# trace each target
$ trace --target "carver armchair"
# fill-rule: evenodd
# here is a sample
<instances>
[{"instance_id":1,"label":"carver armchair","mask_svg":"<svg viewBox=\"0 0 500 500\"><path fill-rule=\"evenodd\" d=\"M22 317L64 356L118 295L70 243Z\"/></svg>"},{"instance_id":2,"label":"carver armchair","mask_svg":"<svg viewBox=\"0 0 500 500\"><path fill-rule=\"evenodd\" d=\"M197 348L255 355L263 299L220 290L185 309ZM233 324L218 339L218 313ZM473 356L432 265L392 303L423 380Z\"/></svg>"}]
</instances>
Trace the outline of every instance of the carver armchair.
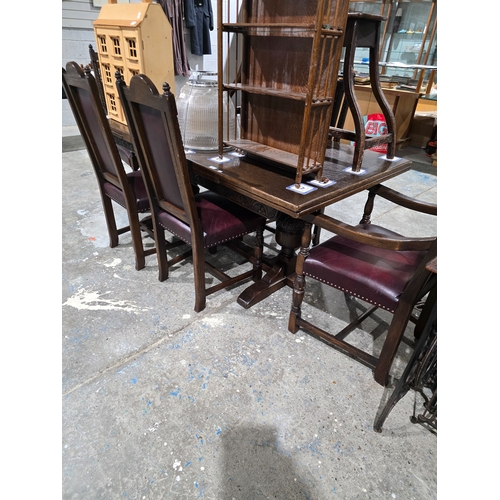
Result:
<instances>
[{"instance_id":1,"label":"carver armchair","mask_svg":"<svg viewBox=\"0 0 500 500\"><path fill-rule=\"evenodd\" d=\"M308 216L300 250L297 260L292 305L289 320L289 331L296 333L300 328L374 370L374 379L383 386L387 386L391 367L409 321L417 322L416 304L427 294L435 275L426 269L426 264L437 255L437 237L406 237L383 227L369 223L375 197L379 196L408 209L437 216L437 206L415 200L382 185L378 185L370 189L364 215L359 225L351 226L322 213ZM308 319L302 316L302 305L307 280L315 280L340 290L350 297L372 305L369 309L338 333L333 333L314 324L314 314L308 314ZM346 339L359 325L379 307L392 313L392 319L380 352L376 354L349 343ZM336 235L310 249L312 224Z\"/></svg>"}]
</instances>

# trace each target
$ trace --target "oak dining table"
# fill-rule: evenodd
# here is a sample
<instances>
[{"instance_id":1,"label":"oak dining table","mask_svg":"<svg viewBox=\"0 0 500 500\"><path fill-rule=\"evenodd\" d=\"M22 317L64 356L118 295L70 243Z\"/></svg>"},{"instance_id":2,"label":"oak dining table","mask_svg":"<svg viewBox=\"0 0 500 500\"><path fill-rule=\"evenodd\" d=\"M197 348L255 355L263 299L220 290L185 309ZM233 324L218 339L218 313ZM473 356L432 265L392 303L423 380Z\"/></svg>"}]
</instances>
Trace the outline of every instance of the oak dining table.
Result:
<instances>
[{"instance_id":1,"label":"oak dining table","mask_svg":"<svg viewBox=\"0 0 500 500\"><path fill-rule=\"evenodd\" d=\"M238 297L238 303L245 308L251 307L284 286L292 287L295 273L296 250L300 247L305 222L314 223L315 218L331 205L408 171L412 161L396 157L390 160L382 153L370 150L366 151L360 171L352 171L353 147L347 144L333 142L327 146L323 175L328 181L315 184L315 176L303 176L300 193L295 191L295 170L263 160L257 156L241 153L235 150L225 150L222 155L213 151L185 151L192 183L199 185L223 195L234 202L264 216L270 221L276 221L275 236L280 249L263 277L245 289Z\"/></svg>"},{"instance_id":2,"label":"oak dining table","mask_svg":"<svg viewBox=\"0 0 500 500\"><path fill-rule=\"evenodd\" d=\"M327 145L322 174L329 182L316 185L308 184L315 179L315 174L305 175L302 180L302 185L307 188L301 193L291 189L295 184L295 169L246 153L229 148L223 150L222 155L217 151L185 150L192 183L216 192L238 204L264 216L269 221L275 221L275 239L280 248L278 255L270 259L264 259L263 266L266 273L262 278L245 289L239 296L237 301L243 308L250 308L284 286L292 287L295 276L296 252L300 245L306 222L314 224L315 216L326 217L323 213L325 208L406 172L411 168L411 160L397 157L388 160L384 154L373 150L366 150L360 170L352 170L354 147L346 143L331 141ZM117 143L134 150L127 127L110 119L110 124Z\"/></svg>"}]
</instances>

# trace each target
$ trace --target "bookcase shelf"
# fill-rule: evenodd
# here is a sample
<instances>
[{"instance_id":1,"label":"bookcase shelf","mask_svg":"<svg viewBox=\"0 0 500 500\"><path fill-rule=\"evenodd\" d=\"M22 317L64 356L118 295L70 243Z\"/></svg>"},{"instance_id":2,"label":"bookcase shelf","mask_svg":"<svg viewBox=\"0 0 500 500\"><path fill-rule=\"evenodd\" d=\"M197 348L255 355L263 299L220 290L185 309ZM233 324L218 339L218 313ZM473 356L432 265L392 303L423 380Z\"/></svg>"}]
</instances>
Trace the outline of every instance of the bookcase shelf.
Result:
<instances>
[{"instance_id":1,"label":"bookcase shelf","mask_svg":"<svg viewBox=\"0 0 500 500\"><path fill-rule=\"evenodd\" d=\"M314 37L317 32L317 27L313 24L302 24L298 23L294 24L284 23L267 24L267 25L251 23L228 23L223 26L223 31L230 33L242 33L254 36L277 36L300 37ZM321 34L325 36L341 36L344 31L337 29L331 29L326 26L322 26L320 30Z\"/></svg>"},{"instance_id":2,"label":"bookcase shelf","mask_svg":"<svg viewBox=\"0 0 500 500\"><path fill-rule=\"evenodd\" d=\"M282 99L289 99L301 101L306 101L308 95L304 92L295 92L285 89L266 88L261 86L237 84L224 84L223 86L224 90L246 92L252 94L259 94ZM331 103L331 99L323 98L315 98L313 95L312 106L329 106Z\"/></svg>"},{"instance_id":3,"label":"bookcase shelf","mask_svg":"<svg viewBox=\"0 0 500 500\"><path fill-rule=\"evenodd\" d=\"M229 146L233 147L239 150L264 159L274 164L279 164L293 168L295 168L298 160L298 155L284 151L284 150L267 146L259 142L241 139L237 139L224 142ZM308 165L304 165L303 170L303 174L312 173L316 172L322 168L322 165L315 163L311 160Z\"/></svg>"}]
</instances>

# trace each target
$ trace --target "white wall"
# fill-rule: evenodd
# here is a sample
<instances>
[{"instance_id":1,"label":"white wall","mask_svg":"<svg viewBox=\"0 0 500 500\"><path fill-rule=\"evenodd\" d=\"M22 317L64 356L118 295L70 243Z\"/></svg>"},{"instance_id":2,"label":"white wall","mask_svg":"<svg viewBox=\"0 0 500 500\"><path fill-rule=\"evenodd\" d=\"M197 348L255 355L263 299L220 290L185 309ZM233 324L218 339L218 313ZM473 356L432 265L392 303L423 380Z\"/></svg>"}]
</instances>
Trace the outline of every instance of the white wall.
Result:
<instances>
[{"instance_id":1,"label":"white wall","mask_svg":"<svg viewBox=\"0 0 500 500\"><path fill-rule=\"evenodd\" d=\"M73 61L85 65L90 62L89 51L89 43L96 49L96 43L92 23L98 17L100 9L93 6L93 0L62 0L62 66L64 67L68 61ZM212 54L204 56L195 56L191 54L189 29L185 29L185 40L189 63L192 70L196 69L208 71L217 71L217 49L216 28L211 32L212 48ZM75 121L67 100L62 99L62 127L76 126ZM178 94L188 77L176 76L175 81L175 87ZM217 25L217 0L212 0L212 4L214 16L214 26ZM118 3L128 3L128 0L118 0ZM143 0L130 0L130 3L136 3Z\"/></svg>"}]
</instances>

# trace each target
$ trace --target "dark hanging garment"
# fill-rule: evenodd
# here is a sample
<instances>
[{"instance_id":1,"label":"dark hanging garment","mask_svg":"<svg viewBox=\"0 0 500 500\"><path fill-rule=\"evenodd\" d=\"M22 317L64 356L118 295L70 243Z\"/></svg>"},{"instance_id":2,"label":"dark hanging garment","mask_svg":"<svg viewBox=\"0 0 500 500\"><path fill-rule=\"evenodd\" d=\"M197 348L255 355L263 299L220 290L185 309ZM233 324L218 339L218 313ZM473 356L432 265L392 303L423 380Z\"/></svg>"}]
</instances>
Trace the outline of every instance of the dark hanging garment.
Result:
<instances>
[{"instance_id":1,"label":"dark hanging garment","mask_svg":"<svg viewBox=\"0 0 500 500\"><path fill-rule=\"evenodd\" d=\"M158 0L158 2L161 6L172 27L172 37L173 47L174 67L175 75L190 76L190 70L184 38L184 28L183 24L184 12L184 0Z\"/></svg>"},{"instance_id":2,"label":"dark hanging garment","mask_svg":"<svg viewBox=\"0 0 500 500\"><path fill-rule=\"evenodd\" d=\"M191 35L191 53L194 55L202 55L211 54L211 46L210 33L214 28L213 14L211 0L184 0L185 14L185 19L186 27L190 29Z\"/></svg>"}]
</instances>

